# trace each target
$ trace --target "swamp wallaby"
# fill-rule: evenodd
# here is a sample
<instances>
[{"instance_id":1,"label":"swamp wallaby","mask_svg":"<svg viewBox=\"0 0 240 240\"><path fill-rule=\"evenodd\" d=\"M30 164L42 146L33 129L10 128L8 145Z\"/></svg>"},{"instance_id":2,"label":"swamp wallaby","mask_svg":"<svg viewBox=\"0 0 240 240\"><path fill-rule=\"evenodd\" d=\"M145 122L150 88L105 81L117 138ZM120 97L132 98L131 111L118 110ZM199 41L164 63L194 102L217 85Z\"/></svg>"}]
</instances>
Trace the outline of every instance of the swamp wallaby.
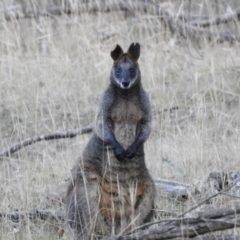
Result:
<instances>
[{"instance_id":1,"label":"swamp wallaby","mask_svg":"<svg viewBox=\"0 0 240 240\"><path fill-rule=\"evenodd\" d=\"M111 56L114 61L110 77L110 84L103 95L96 114L94 132L84 151L82 156L73 169L71 182L68 188L66 198L67 219L68 223L75 232L76 239L93 239L104 235L111 236L128 231L135 227L147 222L151 219L153 212L155 192L154 182L149 174L145 164L144 149L144 143L148 138L150 131L151 111L148 96L142 87L140 70L137 61L140 55L140 45L132 43L125 54L119 45L111 52Z\"/></svg>"}]
</instances>

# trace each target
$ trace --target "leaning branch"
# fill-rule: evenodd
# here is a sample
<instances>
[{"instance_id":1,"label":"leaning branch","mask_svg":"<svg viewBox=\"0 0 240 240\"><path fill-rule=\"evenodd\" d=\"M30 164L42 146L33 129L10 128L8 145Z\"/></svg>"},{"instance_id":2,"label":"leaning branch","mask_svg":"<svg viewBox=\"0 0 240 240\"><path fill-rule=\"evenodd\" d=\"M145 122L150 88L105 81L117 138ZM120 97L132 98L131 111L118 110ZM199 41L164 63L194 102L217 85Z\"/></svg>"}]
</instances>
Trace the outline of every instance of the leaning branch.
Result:
<instances>
[{"instance_id":1,"label":"leaning branch","mask_svg":"<svg viewBox=\"0 0 240 240\"><path fill-rule=\"evenodd\" d=\"M22 142L11 146L7 149L1 152L0 153L0 158L7 157L24 147L25 147L37 142L44 141L59 139L66 138L72 138L77 136L78 135L79 135L92 132L93 128L92 124L91 124L87 126L79 129L73 130L64 131L53 133L43 135L35 136L31 138L26 139Z\"/></svg>"}]
</instances>

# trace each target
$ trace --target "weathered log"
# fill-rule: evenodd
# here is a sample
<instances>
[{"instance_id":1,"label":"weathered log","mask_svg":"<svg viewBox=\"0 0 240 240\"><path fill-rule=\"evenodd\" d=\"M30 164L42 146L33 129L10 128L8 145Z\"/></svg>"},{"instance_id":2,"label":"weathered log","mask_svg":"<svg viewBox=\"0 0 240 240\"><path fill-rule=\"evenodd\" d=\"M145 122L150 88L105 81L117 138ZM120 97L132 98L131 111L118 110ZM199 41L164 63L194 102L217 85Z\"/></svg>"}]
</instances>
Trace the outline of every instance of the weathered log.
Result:
<instances>
[{"instance_id":1,"label":"weathered log","mask_svg":"<svg viewBox=\"0 0 240 240\"><path fill-rule=\"evenodd\" d=\"M193 191L192 186L188 184L176 182L177 181L172 181L164 179L155 178L154 180L157 190L158 191L160 195L166 195L167 197L181 199L185 200L188 199L189 194Z\"/></svg>"}]
</instances>

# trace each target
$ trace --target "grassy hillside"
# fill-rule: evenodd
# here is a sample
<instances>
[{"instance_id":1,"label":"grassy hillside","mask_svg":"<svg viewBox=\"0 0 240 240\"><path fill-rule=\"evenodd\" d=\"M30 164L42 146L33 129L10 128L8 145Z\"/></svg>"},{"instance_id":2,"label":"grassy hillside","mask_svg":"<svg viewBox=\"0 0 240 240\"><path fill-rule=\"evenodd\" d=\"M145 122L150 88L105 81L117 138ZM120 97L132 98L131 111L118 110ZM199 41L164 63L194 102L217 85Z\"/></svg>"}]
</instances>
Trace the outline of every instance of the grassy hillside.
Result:
<instances>
[{"instance_id":1,"label":"grassy hillside","mask_svg":"<svg viewBox=\"0 0 240 240\"><path fill-rule=\"evenodd\" d=\"M165 37L160 20L154 15L137 13L128 17L122 12L113 12L54 17L42 17L37 20L33 18L8 21L2 19L0 23L0 100L0 149L3 150L15 143L35 135L82 127L92 122L99 98L109 82L109 76L112 63L110 52L118 42L126 51L131 42L139 42L141 46L141 55L139 60L143 84L150 97L153 113L152 133L145 147L147 166L154 177L165 178L193 184L203 180L213 171L239 171L240 127L240 43L225 43L219 44L202 41L196 46L189 41L176 39L168 33ZM65 208L53 197L65 191L67 175L88 141L90 135L83 135L75 138L37 143L25 148L8 158L0 159L0 212L40 209L52 209L61 210ZM58 227L51 222L23 220L17 224L4 217L1 222L0 239L58 239L57 233ZM176 105L178 109L162 112L163 109L170 109ZM62 239L67 239L71 234L68 230ZM14 235L14 226L20 230Z\"/></svg>"}]
</instances>

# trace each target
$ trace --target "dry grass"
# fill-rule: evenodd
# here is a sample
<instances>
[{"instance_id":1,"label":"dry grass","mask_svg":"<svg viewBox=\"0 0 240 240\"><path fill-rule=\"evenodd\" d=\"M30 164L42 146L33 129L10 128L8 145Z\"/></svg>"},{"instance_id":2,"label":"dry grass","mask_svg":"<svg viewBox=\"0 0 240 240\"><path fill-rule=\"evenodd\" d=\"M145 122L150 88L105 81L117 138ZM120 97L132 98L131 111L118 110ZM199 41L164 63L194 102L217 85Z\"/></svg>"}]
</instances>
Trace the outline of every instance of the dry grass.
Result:
<instances>
[{"instance_id":1,"label":"dry grass","mask_svg":"<svg viewBox=\"0 0 240 240\"><path fill-rule=\"evenodd\" d=\"M65 16L53 18L43 18L38 22L34 19L25 19L9 22L1 20L0 61L0 149L3 149L30 136L67 129L78 128L92 122L99 98L108 83L110 70L112 63L109 53L118 42L126 50L131 42L138 41L141 45L141 54L139 62L141 68L143 85L149 94L154 114L151 136L146 144L146 162L153 176L194 184L206 178L210 171L239 171L240 127L240 47L238 42L232 45L201 42L201 48L197 49L186 41L177 42L171 37L164 39L160 21L155 16L138 14L133 17L125 18L123 13L83 14L79 16ZM66 185L65 178L90 137L85 135L78 138L38 143L21 150L15 155L0 161L0 211L43 209L65 209L60 203L51 200L51 194L64 192ZM35 239L57 239L57 229L52 222L30 221L26 219L20 223L14 223L6 219L1 219L0 239ZM160 109L178 106L179 110L157 114ZM160 207L173 210L178 207L163 201ZM14 235L13 226L19 227L20 232ZM63 239L67 239L71 234L68 230Z\"/></svg>"}]
</instances>

